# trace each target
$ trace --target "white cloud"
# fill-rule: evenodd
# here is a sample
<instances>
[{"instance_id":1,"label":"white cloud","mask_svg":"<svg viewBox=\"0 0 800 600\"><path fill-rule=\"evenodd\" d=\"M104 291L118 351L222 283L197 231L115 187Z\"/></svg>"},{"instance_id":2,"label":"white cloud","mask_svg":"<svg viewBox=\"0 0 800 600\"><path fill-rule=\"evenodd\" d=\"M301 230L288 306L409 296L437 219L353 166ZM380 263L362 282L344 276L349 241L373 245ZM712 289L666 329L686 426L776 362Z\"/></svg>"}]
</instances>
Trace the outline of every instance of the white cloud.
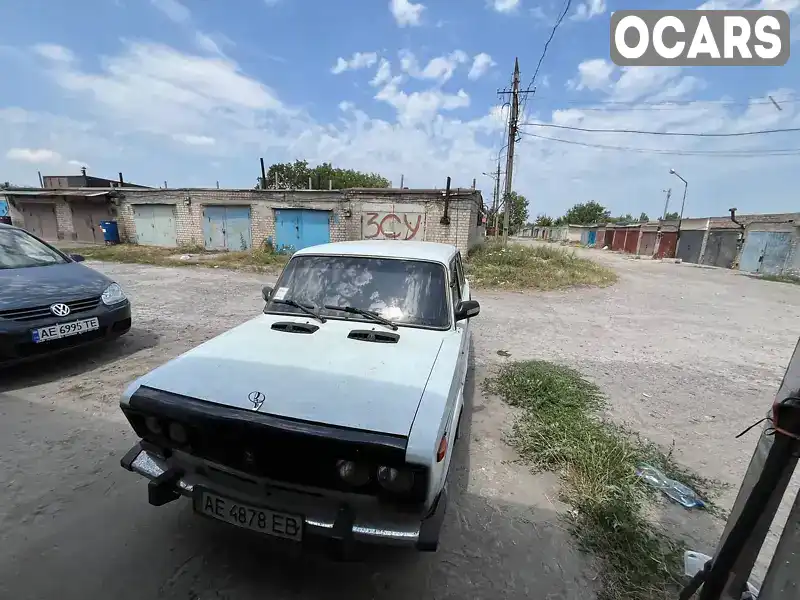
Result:
<instances>
[{"instance_id":1,"label":"white cloud","mask_svg":"<svg viewBox=\"0 0 800 600\"><path fill-rule=\"evenodd\" d=\"M580 21L584 20L588 20L596 16L602 15L606 12L607 8L605 0L588 0L578 5L575 12L571 17L571 19Z\"/></svg>"},{"instance_id":2,"label":"white cloud","mask_svg":"<svg viewBox=\"0 0 800 600\"><path fill-rule=\"evenodd\" d=\"M379 86L387 82L391 79L391 66L390 62L385 59L381 59L380 65L376 72L375 76L373 78L369 83L373 86Z\"/></svg>"},{"instance_id":3,"label":"white cloud","mask_svg":"<svg viewBox=\"0 0 800 600\"><path fill-rule=\"evenodd\" d=\"M273 7L277 5L281 0L264 0L264 3L269 7Z\"/></svg>"},{"instance_id":4,"label":"white cloud","mask_svg":"<svg viewBox=\"0 0 800 600\"><path fill-rule=\"evenodd\" d=\"M173 134L173 139L184 144L192 146L211 146L215 144L215 139L212 137L202 135L184 134Z\"/></svg>"},{"instance_id":5,"label":"white cloud","mask_svg":"<svg viewBox=\"0 0 800 600\"><path fill-rule=\"evenodd\" d=\"M77 159L67 160L67 165L75 166L79 168L84 168L89 169L90 165L84 161L76 160Z\"/></svg>"},{"instance_id":6,"label":"white cloud","mask_svg":"<svg viewBox=\"0 0 800 600\"><path fill-rule=\"evenodd\" d=\"M507 13L514 12L518 8L520 4L520 0L490 0L490 6L496 11L502 13Z\"/></svg>"},{"instance_id":7,"label":"white cloud","mask_svg":"<svg viewBox=\"0 0 800 600\"><path fill-rule=\"evenodd\" d=\"M42 148L38 149L26 148L11 148L6 153L6 158L11 160L20 161L37 164L40 163L57 163L61 162L61 155L53 150Z\"/></svg>"},{"instance_id":8,"label":"white cloud","mask_svg":"<svg viewBox=\"0 0 800 600\"><path fill-rule=\"evenodd\" d=\"M373 66L378 60L377 54L373 52L362 53L360 52L355 52L349 61L341 57L338 58L336 64L332 67L331 72L334 74L339 74L349 70L357 70Z\"/></svg>"},{"instance_id":9,"label":"white cloud","mask_svg":"<svg viewBox=\"0 0 800 600\"><path fill-rule=\"evenodd\" d=\"M214 54L223 55L223 53L219 46L212 37L198 30L195 34L195 42L198 48L204 51Z\"/></svg>"},{"instance_id":10,"label":"white cloud","mask_svg":"<svg viewBox=\"0 0 800 600\"><path fill-rule=\"evenodd\" d=\"M422 14L426 7L421 3L414 3L409 0L390 0L389 4L390 10L395 19L396 23L401 27L410 26L417 26L421 25Z\"/></svg>"},{"instance_id":11,"label":"white cloud","mask_svg":"<svg viewBox=\"0 0 800 600\"><path fill-rule=\"evenodd\" d=\"M615 67L610 61L603 59L592 59L581 62L578 66L578 78L567 81L567 87L573 89L580 90L584 89L597 90L608 87L611 83L610 76L614 73Z\"/></svg>"},{"instance_id":12,"label":"white cloud","mask_svg":"<svg viewBox=\"0 0 800 600\"><path fill-rule=\"evenodd\" d=\"M74 60L74 55L70 50L62 46L54 44L41 44L34 46L34 51L39 55L50 60L64 62L69 62Z\"/></svg>"},{"instance_id":13,"label":"white cloud","mask_svg":"<svg viewBox=\"0 0 800 600\"><path fill-rule=\"evenodd\" d=\"M347 112L355 108L355 105L351 102L345 101L343 101L339 103L338 108L343 112Z\"/></svg>"},{"instance_id":14,"label":"white cloud","mask_svg":"<svg viewBox=\"0 0 800 600\"><path fill-rule=\"evenodd\" d=\"M449 80L459 66L468 62L469 58L467 54L460 50L456 50L447 55L433 58L428 62L424 68L420 68L419 62L412 51L405 49L399 52L400 62L402 70L413 78L433 80L443 83Z\"/></svg>"},{"instance_id":15,"label":"white cloud","mask_svg":"<svg viewBox=\"0 0 800 600\"><path fill-rule=\"evenodd\" d=\"M127 44L123 54L101 59L102 70L95 72L84 71L75 67L59 65L49 73L61 87L73 93L83 93L91 102L90 107L101 119L112 115L117 127L121 127L120 121L126 121L126 126L135 130L167 135L178 134L204 128L209 120L255 126L259 113L280 113L285 109L271 90L259 82L244 75L233 61L219 57L207 57L185 54L161 44L136 42Z\"/></svg>"},{"instance_id":16,"label":"white cloud","mask_svg":"<svg viewBox=\"0 0 800 600\"><path fill-rule=\"evenodd\" d=\"M187 23L191 18L191 11L177 0L151 0L151 4L165 15L171 20L177 23Z\"/></svg>"},{"instance_id":17,"label":"white cloud","mask_svg":"<svg viewBox=\"0 0 800 600\"><path fill-rule=\"evenodd\" d=\"M480 53L473 58L472 66L467 77L471 80L477 80L487 72L491 67L496 65L491 56L486 53Z\"/></svg>"}]
</instances>

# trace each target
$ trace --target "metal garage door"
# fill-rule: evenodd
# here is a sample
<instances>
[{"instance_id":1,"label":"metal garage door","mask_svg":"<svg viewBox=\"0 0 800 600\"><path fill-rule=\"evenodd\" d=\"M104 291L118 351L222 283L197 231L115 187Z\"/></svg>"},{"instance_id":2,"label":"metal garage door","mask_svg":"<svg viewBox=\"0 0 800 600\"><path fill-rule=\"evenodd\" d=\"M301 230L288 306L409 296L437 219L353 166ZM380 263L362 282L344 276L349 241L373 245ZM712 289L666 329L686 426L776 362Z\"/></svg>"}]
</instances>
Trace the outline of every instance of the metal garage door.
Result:
<instances>
[{"instance_id":1,"label":"metal garage door","mask_svg":"<svg viewBox=\"0 0 800 600\"><path fill-rule=\"evenodd\" d=\"M77 201L71 202L73 228L78 241L93 243L104 243L103 233L100 227L100 222L111 218L107 203L104 201Z\"/></svg>"},{"instance_id":2,"label":"metal garage door","mask_svg":"<svg viewBox=\"0 0 800 600\"><path fill-rule=\"evenodd\" d=\"M204 206L204 244L206 249L213 250L223 250L242 251L251 248L251 215L249 207L231 206Z\"/></svg>"},{"instance_id":3,"label":"metal garage door","mask_svg":"<svg viewBox=\"0 0 800 600\"><path fill-rule=\"evenodd\" d=\"M692 263L698 263L703 242L706 232L705 230L685 230L680 232L679 236L677 253L676 257L685 262Z\"/></svg>"},{"instance_id":4,"label":"metal garage door","mask_svg":"<svg viewBox=\"0 0 800 600\"><path fill-rule=\"evenodd\" d=\"M276 245L277 249L288 249L299 250L311 246L330 242L330 211L286 209L275 209L275 223Z\"/></svg>"},{"instance_id":5,"label":"metal garage door","mask_svg":"<svg viewBox=\"0 0 800 600\"><path fill-rule=\"evenodd\" d=\"M747 234L740 262L740 270L765 274L778 275L783 273L791 252L792 233L786 232L774 232L752 231Z\"/></svg>"},{"instance_id":6,"label":"metal garage door","mask_svg":"<svg viewBox=\"0 0 800 600\"><path fill-rule=\"evenodd\" d=\"M145 245L172 247L177 246L177 239L175 221L174 205L166 205L152 204L150 205L133 205L134 221L136 229L136 239L138 244Z\"/></svg>"},{"instance_id":7,"label":"metal garage door","mask_svg":"<svg viewBox=\"0 0 800 600\"><path fill-rule=\"evenodd\" d=\"M648 231L650 232L642 232L639 247L639 254L642 256L653 256L655 249L657 238L657 232Z\"/></svg>"},{"instance_id":8,"label":"metal garage door","mask_svg":"<svg viewBox=\"0 0 800 600\"><path fill-rule=\"evenodd\" d=\"M735 230L723 230L719 231L710 231L709 233L705 251L702 260L702 264L727 268L731 268L734 262L736 255L739 232Z\"/></svg>"},{"instance_id":9,"label":"metal garage door","mask_svg":"<svg viewBox=\"0 0 800 600\"><path fill-rule=\"evenodd\" d=\"M23 216L24 228L40 238L49 241L58 241L58 230L54 204L44 203L26 202L21 204L21 211Z\"/></svg>"}]
</instances>

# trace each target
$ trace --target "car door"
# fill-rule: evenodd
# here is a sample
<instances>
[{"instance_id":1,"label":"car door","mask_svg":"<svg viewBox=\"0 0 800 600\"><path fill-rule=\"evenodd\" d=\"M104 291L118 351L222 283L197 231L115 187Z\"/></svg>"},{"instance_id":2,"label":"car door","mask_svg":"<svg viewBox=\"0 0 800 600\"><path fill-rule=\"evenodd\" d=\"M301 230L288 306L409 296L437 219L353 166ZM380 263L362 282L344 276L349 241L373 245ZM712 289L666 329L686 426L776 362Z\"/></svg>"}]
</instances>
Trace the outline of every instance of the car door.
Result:
<instances>
[{"instance_id":1,"label":"car door","mask_svg":"<svg viewBox=\"0 0 800 600\"><path fill-rule=\"evenodd\" d=\"M451 294L454 312L458 305L463 300L470 300L468 285L464 277L463 266L461 261L459 252L453 259L450 266ZM455 323L455 333L460 337L459 348L459 358L455 376L457 379L458 386L463 387L467 366L469 350L469 339L470 335L469 324L469 320L467 319Z\"/></svg>"}]
</instances>

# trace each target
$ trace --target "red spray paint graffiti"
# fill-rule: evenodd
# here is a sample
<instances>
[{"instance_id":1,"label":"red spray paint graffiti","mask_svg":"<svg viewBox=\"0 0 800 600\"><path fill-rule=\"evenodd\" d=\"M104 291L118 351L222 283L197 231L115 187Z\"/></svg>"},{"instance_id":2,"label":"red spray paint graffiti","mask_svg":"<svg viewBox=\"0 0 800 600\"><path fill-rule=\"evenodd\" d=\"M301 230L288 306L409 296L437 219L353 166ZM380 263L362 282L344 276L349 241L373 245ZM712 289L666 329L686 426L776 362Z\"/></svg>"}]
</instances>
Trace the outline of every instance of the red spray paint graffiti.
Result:
<instances>
[{"instance_id":1,"label":"red spray paint graffiti","mask_svg":"<svg viewBox=\"0 0 800 600\"><path fill-rule=\"evenodd\" d=\"M423 238L423 215L418 213L390 213L368 212L363 215L362 239L373 239L410 240Z\"/></svg>"}]
</instances>

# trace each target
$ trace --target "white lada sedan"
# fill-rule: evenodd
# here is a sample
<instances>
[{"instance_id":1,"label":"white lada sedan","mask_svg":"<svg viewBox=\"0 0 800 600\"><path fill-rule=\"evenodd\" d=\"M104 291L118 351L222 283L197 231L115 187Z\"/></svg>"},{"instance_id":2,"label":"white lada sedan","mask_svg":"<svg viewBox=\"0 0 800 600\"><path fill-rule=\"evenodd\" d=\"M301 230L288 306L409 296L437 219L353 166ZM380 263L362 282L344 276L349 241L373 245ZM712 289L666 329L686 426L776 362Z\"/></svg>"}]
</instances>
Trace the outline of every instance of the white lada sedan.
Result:
<instances>
[{"instance_id":1,"label":"white lada sedan","mask_svg":"<svg viewBox=\"0 0 800 600\"><path fill-rule=\"evenodd\" d=\"M122 411L141 440L122 458L122 466L149 479L149 502L157 507L187 495L196 513L240 527L299 542L310 536L327 536L342 550L354 540L436 550L447 501L447 478L462 412L469 350L469 321L481 308L471 297L458 248L444 244L389 240L334 243L307 248L294 254L274 286L262 289L266 305L261 315L198 346L131 383L121 402Z\"/></svg>"}]
</instances>

